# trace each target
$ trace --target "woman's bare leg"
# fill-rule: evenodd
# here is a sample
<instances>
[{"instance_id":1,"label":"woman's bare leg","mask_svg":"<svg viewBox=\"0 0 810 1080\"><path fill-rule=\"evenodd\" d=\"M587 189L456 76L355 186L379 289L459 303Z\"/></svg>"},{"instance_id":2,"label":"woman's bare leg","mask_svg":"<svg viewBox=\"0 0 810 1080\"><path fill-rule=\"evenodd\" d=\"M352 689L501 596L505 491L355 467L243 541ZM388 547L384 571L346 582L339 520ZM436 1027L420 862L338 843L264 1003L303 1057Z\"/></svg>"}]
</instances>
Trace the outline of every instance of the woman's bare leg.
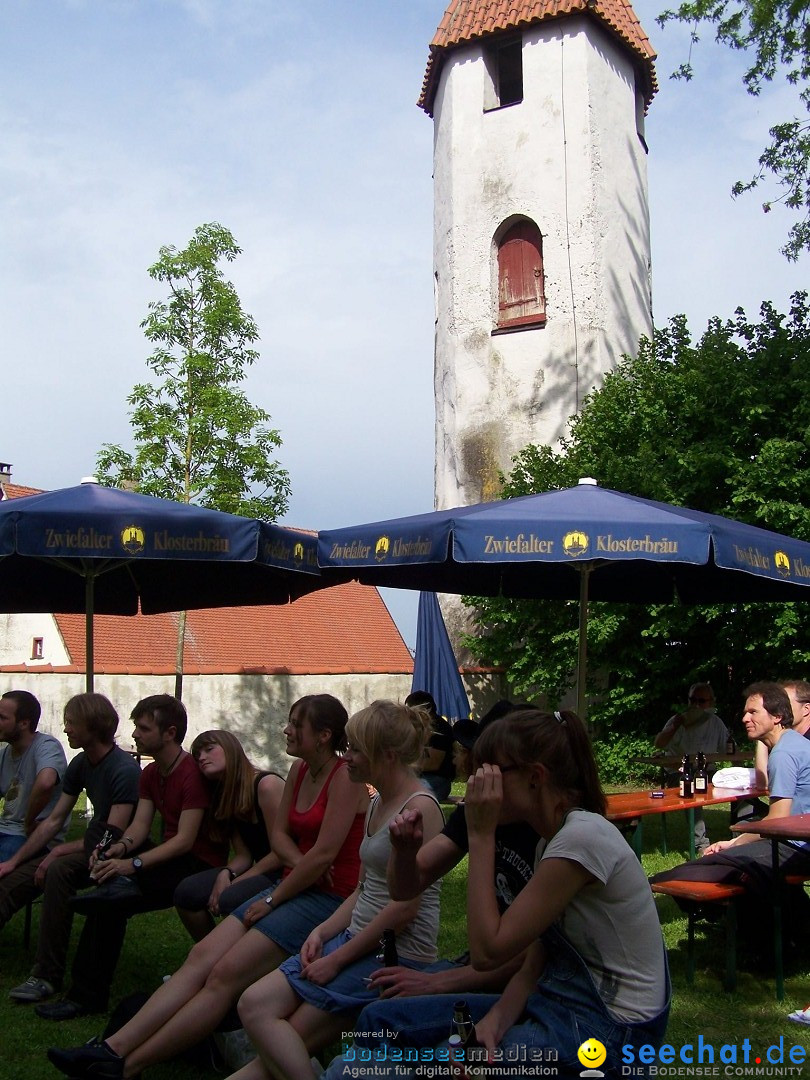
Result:
<instances>
[{"instance_id":1,"label":"woman's bare leg","mask_svg":"<svg viewBox=\"0 0 810 1080\"><path fill-rule=\"evenodd\" d=\"M275 972L252 985L242 996L239 1003L239 1012L246 1030L267 1070L267 1074L277 1080L299 1080L310 1075L311 1069L310 1058L313 1053L332 1043L346 1027L346 1017L325 1012L301 1000L281 972ZM238 1080L254 1080L250 1076Z\"/></svg>"},{"instance_id":2,"label":"woman's bare leg","mask_svg":"<svg viewBox=\"0 0 810 1080\"><path fill-rule=\"evenodd\" d=\"M194 942L199 942L215 928L216 923L214 918L207 909L194 911L177 907L176 911L182 923L188 931Z\"/></svg>"},{"instance_id":3,"label":"woman's bare leg","mask_svg":"<svg viewBox=\"0 0 810 1080\"><path fill-rule=\"evenodd\" d=\"M176 1056L179 1052L194 1045L211 1032L246 988L279 965L289 955L260 931L251 929L232 945L215 965L195 994L176 1012L148 1037L126 1055L125 1077L133 1076L149 1066ZM194 948L202 949L213 934ZM238 922L230 918L225 922ZM173 975L167 986L175 979Z\"/></svg>"},{"instance_id":4,"label":"woman's bare leg","mask_svg":"<svg viewBox=\"0 0 810 1080\"><path fill-rule=\"evenodd\" d=\"M232 916L222 921L210 935L193 947L182 967L152 995L143 1007L128 1023L106 1041L109 1047L124 1058L157 1031L188 1004L201 989L219 960L231 950L246 936L247 932L241 921Z\"/></svg>"}]
</instances>

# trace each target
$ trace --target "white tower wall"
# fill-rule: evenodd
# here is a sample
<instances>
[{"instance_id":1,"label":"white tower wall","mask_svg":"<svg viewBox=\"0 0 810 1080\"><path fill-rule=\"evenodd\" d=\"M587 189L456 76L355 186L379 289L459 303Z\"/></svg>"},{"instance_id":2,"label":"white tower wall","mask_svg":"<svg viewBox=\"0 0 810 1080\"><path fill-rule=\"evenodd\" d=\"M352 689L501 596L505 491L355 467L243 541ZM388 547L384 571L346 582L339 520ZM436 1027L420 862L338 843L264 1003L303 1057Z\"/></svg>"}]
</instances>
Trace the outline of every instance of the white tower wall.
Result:
<instances>
[{"instance_id":1,"label":"white tower wall","mask_svg":"<svg viewBox=\"0 0 810 1080\"><path fill-rule=\"evenodd\" d=\"M437 509L498 497L498 471L509 471L512 456L529 443L555 444L588 393L626 352L635 353L640 336L652 333L646 153L643 141L643 95L637 86L630 51L585 15L531 25L523 31L523 102L488 111L484 109L489 78L484 56L487 39L451 50L444 61L434 103L434 262L436 294L435 388L437 412L435 498ZM542 233L547 323L543 327L496 333L498 307L496 234L515 216L530 218Z\"/></svg>"}]
</instances>

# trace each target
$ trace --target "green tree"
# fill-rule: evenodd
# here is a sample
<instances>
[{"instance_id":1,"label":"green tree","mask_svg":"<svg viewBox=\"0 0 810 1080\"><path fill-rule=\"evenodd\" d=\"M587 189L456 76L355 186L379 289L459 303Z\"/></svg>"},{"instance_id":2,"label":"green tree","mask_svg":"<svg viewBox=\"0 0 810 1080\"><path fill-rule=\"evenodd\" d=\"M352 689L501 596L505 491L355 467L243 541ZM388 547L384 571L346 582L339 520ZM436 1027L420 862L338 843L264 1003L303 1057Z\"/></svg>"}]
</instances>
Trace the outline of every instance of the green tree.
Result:
<instances>
[{"instance_id":1,"label":"green tree","mask_svg":"<svg viewBox=\"0 0 810 1080\"><path fill-rule=\"evenodd\" d=\"M141 328L155 348L146 362L156 381L136 384L128 398L135 449L105 443L97 458L97 472L102 484L133 486L143 493L272 521L285 511L290 490L289 476L274 458L281 441L278 431L268 426L269 414L249 401L240 385L259 354L253 347L258 338L256 322L243 309L233 284L226 280L219 264L233 261L241 251L230 232L216 222L199 226L185 249L163 246L158 261L148 271L152 279L168 288L168 298L151 302ZM177 696L181 696L185 613L181 613L178 637Z\"/></svg>"},{"instance_id":2,"label":"green tree","mask_svg":"<svg viewBox=\"0 0 810 1080\"><path fill-rule=\"evenodd\" d=\"M800 215L789 230L783 252L789 259L796 260L803 249L810 248L810 119L806 114L810 113L810 0L686 0L674 10L667 10L656 20L663 26L674 20L690 25L693 44L698 41L701 26L713 27L716 40L735 50L749 54L750 63L742 79L747 90L753 96L759 95L764 85L782 76L798 90L797 108L805 113L782 122L769 129L770 141L758 159L758 167L749 180L736 182L732 190L734 196L758 187L770 173L782 190L778 198L766 199L762 209L768 213L774 203L781 202ZM674 74L675 78L692 79L692 65L687 61Z\"/></svg>"},{"instance_id":3,"label":"green tree","mask_svg":"<svg viewBox=\"0 0 810 1080\"><path fill-rule=\"evenodd\" d=\"M587 400L558 451L530 445L515 460L503 494L514 496L573 486L581 476L594 476L604 487L721 514L810 540L810 509L805 495L810 488L810 311L805 293L796 293L788 317L765 303L759 323L751 324L740 309L731 321L712 320L698 343L691 342L685 319L679 316L641 345L637 359L626 357ZM697 606L592 603L589 624L589 690L600 697L591 714L603 730L656 731L690 681L709 677L727 717L739 713L739 690L753 678L802 675L810 658L810 625L802 606L790 604L748 604ZM480 632L466 643L482 661L505 666L518 694L546 693L554 701L571 685L577 635L577 605L572 602L531 602L474 599Z\"/></svg>"}]
</instances>

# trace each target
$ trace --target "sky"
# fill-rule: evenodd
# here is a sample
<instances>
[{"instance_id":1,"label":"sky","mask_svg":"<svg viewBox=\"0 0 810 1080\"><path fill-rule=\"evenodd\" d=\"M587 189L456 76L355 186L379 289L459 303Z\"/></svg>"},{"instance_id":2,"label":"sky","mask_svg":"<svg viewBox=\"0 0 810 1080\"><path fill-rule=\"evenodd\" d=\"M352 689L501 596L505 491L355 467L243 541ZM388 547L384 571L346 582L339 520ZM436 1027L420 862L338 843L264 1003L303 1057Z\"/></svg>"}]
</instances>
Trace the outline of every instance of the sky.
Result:
<instances>
[{"instance_id":1,"label":"sky","mask_svg":"<svg viewBox=\"0 0 810 1080\"><path fill-rule=\"evenodd\" d=\"M199 223L217 221L231 230L244 253L226 271L260 329L260 357L245 385L249 398L269 412L284 441L278 457L290 473L293 491L286 523L307 528L329 528L429 510L433 504L432 120L416 107L430 42L444 10L444 0L306 0L4 0L0 7L0 309L4 409L0 459L12 463L14 482L44 489L72 485L91 472L101 444L129 441L127 394L146 377L149 346L140 327L149 303L162 295L146 273L163 245L185 246ZM663 2L636 0L635 9L657 52L660 89L649 110L647 126L655 322L684 312L696 336L711 316L729 317L739 304L753 317L764 299L786 311L791 292L808 284L808 258L789 264L779 251L791 219L779 206L766 216L761 209L769 190L732 200L731 184L751 174L771 124L792 114L796 91L775 85L753 100L739 84L744 61L706 39L691 54L697 75L689 85L667 78L690 55L687 31L654 24ZM409 645L414 645L416 594L386 591L385 598Z\"/></svg>"}]
</instances>

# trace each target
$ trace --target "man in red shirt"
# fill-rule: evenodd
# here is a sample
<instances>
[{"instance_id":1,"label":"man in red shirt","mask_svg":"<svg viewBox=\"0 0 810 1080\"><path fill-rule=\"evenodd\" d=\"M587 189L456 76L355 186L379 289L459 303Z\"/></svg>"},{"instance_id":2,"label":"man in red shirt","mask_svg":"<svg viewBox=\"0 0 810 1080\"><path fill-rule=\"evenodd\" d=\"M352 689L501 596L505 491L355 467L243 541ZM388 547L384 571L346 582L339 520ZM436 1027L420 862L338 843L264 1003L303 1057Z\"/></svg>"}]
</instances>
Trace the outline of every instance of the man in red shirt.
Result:
<instances>
[{"instance_id":1,"label":"man in red shirt","mask_svg":"<svg viewBox=\"0 0 810 1080\"><path fill-rule=\"evenodd\" d=\"M44 1019L61 1020L106 1010L115 969L124 939L129 916L172 906L175 887L186 876L223 863L227 858L227 843L214 843L202 826L209 803L209 792L193 757L181 747L187 728L187 713L181 702L169 695L155 695L139 701L132 712L134 741L139 752L155 759L141 772L138 808L126 834L92 861L92 875L100 887L74 900L74 909L87 915L72 967L72 985L64 1000L37 1006L36 1013ZM162 844L150 846L149 837L156 812L162 817Z\"/></svg>"}]
</instances>

